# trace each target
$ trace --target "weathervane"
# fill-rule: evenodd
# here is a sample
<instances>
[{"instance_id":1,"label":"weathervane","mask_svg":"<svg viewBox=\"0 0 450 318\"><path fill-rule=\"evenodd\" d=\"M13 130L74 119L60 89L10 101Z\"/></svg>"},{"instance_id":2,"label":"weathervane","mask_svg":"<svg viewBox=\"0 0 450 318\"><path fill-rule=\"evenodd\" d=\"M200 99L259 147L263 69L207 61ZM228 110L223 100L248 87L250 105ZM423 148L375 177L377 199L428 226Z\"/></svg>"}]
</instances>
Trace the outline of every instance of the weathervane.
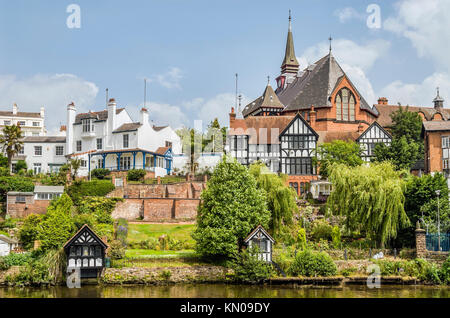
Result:
<instances>
[{"instance_id":1,"label":"weathervane","mask_svg":"<svg viewBox=\"0 0 450 318\"><path fill-rule=\"evenodd\" d=\"M332 41L333 39L330 34L330 37L328 39L330 43L329 48L330 54L332 50Z\"/></svg>"}]
</instances>

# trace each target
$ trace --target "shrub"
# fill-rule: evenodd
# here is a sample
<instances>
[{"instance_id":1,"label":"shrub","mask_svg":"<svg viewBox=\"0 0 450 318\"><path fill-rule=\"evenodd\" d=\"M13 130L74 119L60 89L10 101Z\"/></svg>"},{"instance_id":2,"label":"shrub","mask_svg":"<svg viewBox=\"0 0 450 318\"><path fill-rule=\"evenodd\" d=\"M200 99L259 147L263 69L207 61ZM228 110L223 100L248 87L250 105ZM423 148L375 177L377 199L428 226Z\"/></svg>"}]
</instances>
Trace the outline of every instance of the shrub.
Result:
<instances>
[{"instance_id":1,"label":"shrub","mask_svg":"<svg viewBox=\"0 0 450 318\"><path fill-rule=\"evenodd\" d=\"M23 170L26 171L27 169L27 165L25 161L24 160L21 160L17 161L17 162L15 166L15 172L18 173L18 172Z\"/></svg>"},{"instance_id":2,"label":"shrub","mask_svg":"<svg viewBox=\"0 0 450 318\"><path fill-rule=\"evenodd\" d=\"M126 246L127 242L128 228L128 223L126 219L120 218L117 222L115 230L115 238L121 242L123 244L122 245Z\"/></svg>"},{"instance_id":3,"label":"shrub","mask_svg":"<svg viewBox=\"0 0 450 318\"><path fill-rule=\"evenodd\" d=\"M44 284L48 284L52 281L49 272L49 268L44 262L40 261L35 261L31 263L28 263L24 269L17 275L13 278L13 283L20 285L32 285L34 286Z\"/></svg>"},{"instance_id":4,"label":"shrub","mask_svg":"<svg viewBox=\"0 0 450 318\"><path fill-rule=\"evenodd\" d=\"M305 249L307 245L306 238L306 230L304 228L300 228L298 232L297 239L298 245L301 250Z\"/></svg>"},{"instance_id":5,"label":"shrub","mask_svg":"<svg viewBox=\"0 0 450 318\"><path fill-rule=\"evenodd\" d=\"M295 259L289 270L289 273L294 276L305 276L309 277L322 276L332 276L337 274L337 268L331 257L327 253L323 252L313 252L310 250L306 250L297 254Z\"/></svg>"},{"instance_id":6,"label":"shrub","mask_svg":"<svg viewBox=\"0 0 450 318\"><path fill-rule=\"evenodd\" d=\"M333 245L335 248L338 248L341 242L341 235L340 230L338 226L334 226L332 229L331 235L332 239Z\"/></svg>"},{"instance_id":7,"label":"shrub","mask_svg":"<svg viewBox=\"0 0 450 318\"><path fill-rule=\"evenodd\" d=\"M318 241L322 239L324 240L328 240L332 239L332 227L329 223L324 220L317 220L313 222L312 228L311 235L314 240Z\"/></svg>"},{"instance_id":8,"label":"shrub","mask_svg":"<svg viewBox=\"0 0 450 318\"><path fill-rule=\"evenodd\" d=\"M125 249L121 242L117 240L113 240L109 245L110 248L108 253L111 258L111 259L115 259L115 260L124 258L125 256Z\"/></svg>"},{"instance_id":9,"label":"shrub","mask_svg":"<svg viewBox=\"0 0 450 318\"><path fill-rule=\"evenodd\" d=\"M143 169L131 169L133 170L129 170L127 176L127 180L132 181L142 181L146 174L146 171Z\"/></svg>"},{"instance_id":10,"label":"shrub","mask_svg":"<svg viewBox=\"0 0 450 318\"><path fill-rule=\"evenodd\" d=\"M0 176L10 176L10 170L8 168L4 167L0 167Z\"/></svg>"},{"instance_id":11,"label":"shrub","mask_svg":"<svg viewBox=\"0 0 450 318\"><path fill-rule=\"evenodd\" d=\"M350 268L345 268L340 271L340 274L345 277L351 276L352 274L357 272L358 270L358 268L354 267L348 267Z\"/></svg>"},{"instance_id":12,"label":"shrub","mask_svg":"<svg viewBox=\"0 0 450 318\"><path fill-rule=\"evenodd\" d=\"M0 257L0 270L6 270L10 268L12 266L22 266L28 264L32 259L31 254L29 253L21 254L11 253L6 256L2 257Z\"/></svg>"},{"instance_id":13,"label":"shrub","mask_svg":"<svg viewBox=\"0 0 450 318\"><path fill-rule=\"evenodd\" d=\"M6 220L2 221L0 221L0 230L11 229L16 227L16 220L11 218L7 218Z\"/></svg>"},{"instance_id":14,"label":"shrub","mask_svg":"<svg viewBox=\"0 0 450 318\"><path fill-rule=\"evenodd\" d=\"M160 273L160 277L165 280L171 279L169 278L172 276L172 272L169 270L164 270Z\"/></svg>"},{"instance_id":15,"label":"shrub","mask_svg":"<svg viewBox=\"0 0 450 318\"><path fill-rule=\"evenodd\" d=\"M440 276L441 282L445 284L450 285L450 255L443 264L441 269L440 272Z\"/></svg>"},{"instance_id":16,"label":"shrub","mask_svg":"<svg viewBox=\"0 0 450 318\"><path fill-rule=\"evenodd\" d=\"M111 181L107 180L94 180L90 181L76 181L68 188L67 192L77 206L80 201L86 197L93 196L97 196L102 197L106 195L110 192L114 190L114 186Z\"/></svg>"},{"instance_id":17,"label":"shrub","mask_svg":"<svg viewBox=\"0 0 450 318\"><path fill-rule=\"evenodd\" d=\"M242 251L237 257L233 264L234 274L234 279L239 282L250 283L258 283L267 279L272 275L273 270L271 264L260 260L254 255L258 251L255 249Z\"/></svg>"},{"instance_id":18,"label":"shrub","mask_svg":"<svg viewBox=\"0 0 450 318\"><path fill-rule=\"evenodd\" d=\"M19 231L18 236L19 234L19 239L25 249L29 249L33 247L35 239L36 240L37 240L38 234L38 226L43 218L40 215L32 214L25 218L25 219Z\"/></svg>"},{"instance_id":19,"label":"shrub","mask_svg":"<svg viewBox=\"0 0 450 318\"><path fill-rule=\"evenodd\" d=\"M98 168L91 171L91 176L94 178L102 180L106 177L110 175L110 170L101 168Z\"/></svg>"},{"instance_id":20,"label":"shrub","mask_svg":"<svg viewBox=\"0 0 450 318\"><path fill-rule=\"evenodd\" d=\"M2 176L0 179L0 201L3 202L6 200L6 196L7 192L11 191L22 192L33 192L34 188L34 185L31 179L23 177L17 176Z\"/></svg>"}]
</instances>

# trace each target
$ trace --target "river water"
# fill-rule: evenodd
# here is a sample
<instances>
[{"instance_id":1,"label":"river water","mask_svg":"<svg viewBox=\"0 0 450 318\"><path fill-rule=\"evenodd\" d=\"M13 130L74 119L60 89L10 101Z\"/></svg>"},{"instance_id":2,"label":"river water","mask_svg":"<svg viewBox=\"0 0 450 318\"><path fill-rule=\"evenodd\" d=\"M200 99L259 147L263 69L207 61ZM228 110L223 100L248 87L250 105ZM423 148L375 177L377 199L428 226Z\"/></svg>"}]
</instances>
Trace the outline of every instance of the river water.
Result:
<instances>
[{"instance_id":1,"label":"river water","mask_svg":"<svg viewBox=\"0 0 450 318\"><path fill-rule=\"evenodd\" d=\"M450 287L424 286L411 286L383 285L378 289L370 289L364 285L353 285L341 287L281 286L262 286L211 284L182 284L166 286L109 286L89 285L76 289L70 289L66 287L30 288L0 287L0 298L450 298Z\"/></svg>"}]
</instances>

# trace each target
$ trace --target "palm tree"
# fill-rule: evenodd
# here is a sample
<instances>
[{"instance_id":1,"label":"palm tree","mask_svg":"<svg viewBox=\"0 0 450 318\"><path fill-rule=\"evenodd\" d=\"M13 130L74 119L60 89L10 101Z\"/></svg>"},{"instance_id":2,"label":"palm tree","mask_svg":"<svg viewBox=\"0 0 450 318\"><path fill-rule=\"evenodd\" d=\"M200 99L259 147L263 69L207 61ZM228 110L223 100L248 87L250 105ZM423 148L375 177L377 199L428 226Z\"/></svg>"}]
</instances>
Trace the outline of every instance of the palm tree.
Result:
<instances>
[{"instance_id":1,"label":"palm tree","mask_svg":"<svg viewBox=\"0 0 450 318\"><path fill-rule=\"evenodd\" d=\"M8 161L8 166L11 173L12 170L12 159L15 155L19 153L23 146L22 137L23 139L22 131L19 125L13 125L9 126L4 126L3 133L0 137L0 144L2 147L2 153L6 153Z\"/></svg>"}]
</instances>

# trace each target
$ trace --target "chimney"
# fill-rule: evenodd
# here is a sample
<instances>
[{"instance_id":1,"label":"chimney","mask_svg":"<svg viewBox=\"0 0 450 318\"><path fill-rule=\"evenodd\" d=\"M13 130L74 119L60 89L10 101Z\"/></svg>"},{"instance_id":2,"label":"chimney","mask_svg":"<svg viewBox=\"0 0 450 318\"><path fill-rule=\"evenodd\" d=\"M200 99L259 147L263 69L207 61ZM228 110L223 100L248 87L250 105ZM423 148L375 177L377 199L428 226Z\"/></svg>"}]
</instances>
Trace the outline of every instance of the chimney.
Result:
<instances>
[{"instance_id":1,"label":"chimney","mask_svg":"<svg viewBox=\"0 0 450 318\"><path fill-rule=\"evenodd\" d=\"M378 100L378 105L388 105L388 99L385 97L380 97Z\"/></svg>"},{"instance_id":2,"label":"chimney","mask_svg":"<svg viewBox=\"0 0 450 318\"><path fill-rule=\"evenodd\" d=\"M315 106L311 105L311 111L309 112L310 126L314 129L315 124L316 120L316 110L315 112L314 107Z\"/></svg>"},{"instance_id":3,"label":"chimney","mask_svg":"<svg viewBox=\"0 0 450 318\"><path fill-rule=\"evenodd\" d=\"M60 132L66 131L67 129L66 125L61 125L60 128Z\"/></svg>"},{"instance_id":4,"label":"chimney","mask_svg":"<svg viewBox=\"0 0 450 318\"><path fill-rule=\"evenodd\" d=\"M108 146L112 146L112 132L117 128L116 125L116 110L117 106L116 102L114 98L111 98L108 103L108 110L107 108L108 114L108 120L107 118L108 126L108 131L109 139Z\"/></svg>"},{"instance_id":5,"label":"chimney","mask_svg":"<svg viewBox=\"0 0 450 318\"><path fill-rule=\"evenodd\" d=\"M68 154L72 154L73 152L73 126L75 121L76 111L75 105L72 101L67 107L67 113L66 134L66 153Z\"/></svg>"},{"instance_id":6,"label":"chimney","mask_svg":"<svg viewBox=\"0 0 450 318\"><path fill-rule=\"evenodd\" d=\"M236 114L234 110L234 107L231 108L231 113L229 114L230 118L230 126L231 128L231 123L233 123L234 122L236 118Z\"/></svg>"},{"instance_id":7,"label":"chimney","mask_svg":"<svg viewBox=\"0 0 450 318\"><path fill-rule=\"evenodd\" d=\"M142 108L140 112L140 123L144 125L145 124L149 124L149 117L148 110L146 108Z\"/></svg>"},{"instance_id":8,"label":"chimney","mask_svg":"<svg viewBox=\"0 0 450 318\"><path fill-rule=\"evenodd\" d=\"M13 110L12 111L13 115L17 115L18 111L18 107L16 103L14 103L13 106Z\"/></svg>"},{"instance_id":9,"label":"chimney","mask_svg":"<svg viewBox=\"0 0 450 318\"><path fill-rule=\"evenodd\" d=\"M42 107L40 109L40 117L43 118L45 117L45 109L46 108Z\"/></svg>"}]
</instances>

